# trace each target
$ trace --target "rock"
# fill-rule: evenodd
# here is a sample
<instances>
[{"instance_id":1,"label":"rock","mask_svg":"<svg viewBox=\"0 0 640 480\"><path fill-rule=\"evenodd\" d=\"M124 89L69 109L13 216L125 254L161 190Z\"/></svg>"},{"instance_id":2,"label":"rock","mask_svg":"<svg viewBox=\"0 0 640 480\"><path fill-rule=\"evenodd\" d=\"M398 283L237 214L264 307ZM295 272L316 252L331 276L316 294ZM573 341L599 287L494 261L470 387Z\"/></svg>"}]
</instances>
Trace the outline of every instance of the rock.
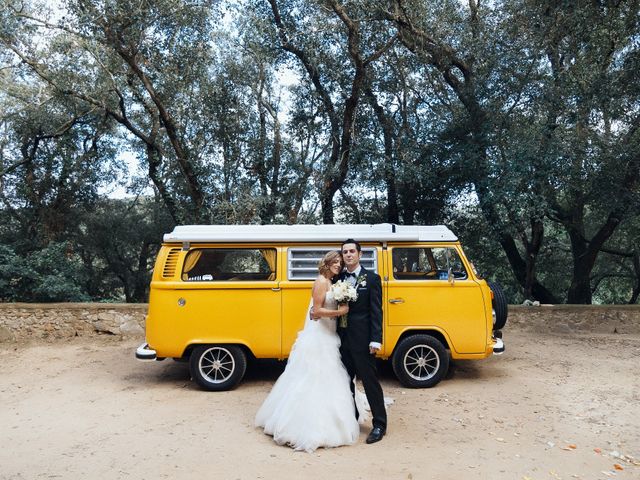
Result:
<instances>
[{"instance_id":1,"label":"rock","mask_svg":"<svg viewBox=\"0 0 640 480\"><path fill-rule=\"evenodd\" d=\"M94 328L96 332L113 334L118 334L119 332L119 326L110 324L106 322L96 321L94 325Z\"/></svg>"},{"instance_id":2,"label":"rock","mask_svg":"<svg viewBox=\"0 0 640 480\"><path fill-rule=\"evenodd\" d=\"M554 333L569 334L573 333L573 329L566 323L557 323L556 325L551 328Z\"/></svg>"},{"instance_id":3,"label":"rock","mask_svg":"<svg viewBox=\"0 0 640 480\"><path fill-rule=\"evenodd\" d=\"M97 314L97 319L94 324L95 330L99 332L107 333L116 335L120 333L120 325L118 321L116 316L112 312L108 312L102 311Z\"/></svg>"},{"instance_id":4,"label":"rock","mask_svg":"<svg viewBox=\"0 0 640 480\"><path fill-rule=\"evenodd\" d=\"M116 319L117 317L113 312L109 311L102 311L97 314L97 321L112 324L116 323Z\"/></svg>"},{"instance_id":5,"label":"rock","mask_svg":"<svg viewBox=\"0 0 640 480\"><path fill-rule=\"evenodd\" d=\"M138 323L138 322L132 319L128 319L120 325L120 333L124 335L136 336L140 335L144 335L144 330Z\"/></svg>"},{"instance_id":6,"label":"rock","mask_svg":"<svg viewBox=\"0 0 640 480\"><path fill-rule=\"evenodd\" d=\"M9 329L4 326L0 326L0 343L10 342L14 342L15 338L13 334Z\"/></svg>"}]
</instances>

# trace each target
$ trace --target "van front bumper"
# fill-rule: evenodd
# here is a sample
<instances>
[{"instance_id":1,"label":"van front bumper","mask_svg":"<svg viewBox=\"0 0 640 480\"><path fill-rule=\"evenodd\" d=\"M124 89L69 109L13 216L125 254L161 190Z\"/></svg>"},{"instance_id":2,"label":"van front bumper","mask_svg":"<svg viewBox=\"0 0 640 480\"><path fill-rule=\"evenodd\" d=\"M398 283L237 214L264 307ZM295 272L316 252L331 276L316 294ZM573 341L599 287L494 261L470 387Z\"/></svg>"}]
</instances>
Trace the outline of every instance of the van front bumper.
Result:
<instances>
[{"instance_id":1,"label":"van front bumper","mask_svg":"<svg viewBox=\"0 0 640 480\"><path fill-rule=\"evenodd\" d=\"M149 347L148 343L142 343L136 350L136 358L141 361L154 361L157 359L157 355L156 351L150 348Z\"/></svg>"}]
</instances>

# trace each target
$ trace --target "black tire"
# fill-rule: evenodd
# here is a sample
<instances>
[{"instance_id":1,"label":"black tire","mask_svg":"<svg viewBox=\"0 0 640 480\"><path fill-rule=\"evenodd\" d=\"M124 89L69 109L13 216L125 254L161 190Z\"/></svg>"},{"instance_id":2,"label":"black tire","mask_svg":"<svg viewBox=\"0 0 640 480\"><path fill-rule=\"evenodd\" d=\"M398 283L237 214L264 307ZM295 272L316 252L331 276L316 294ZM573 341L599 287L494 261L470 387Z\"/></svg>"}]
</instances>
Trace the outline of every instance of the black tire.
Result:
<instances>
[{"instance_id":1,"label":"black tire","mask_svg":"<svg viewBox=\"0 0 640 480\"><path fill-rule=\"evenodd\" d=\"M505 327L508 315L508 306L506 298L500 284L492 282L488 282L488 284L493 293L492 307L495 312L495 319L493 327L493 330L500 330Z\"/></svg>"},{"instance_id":2,"label":"black tire","mask_svg":"<svg viewBox=\"0 0 640 480\"><path fill-rule=\"evenodd\" d=\"M438 340L432 336L424 334L416 334L405 338L397 345L392 358L392 364L395 375L404 386L412 388L430 388L436 385L447 373L449 366L449 355L444 345Z\"/></svg>"},{"instance_id":3,"label":"black tire","mask_svg":"<svg viewBox=\"0 0 640 480\"><path fill-rule=\"evenodd\" d=\"M247 360L245 352L240 347L233 345L203 345L194 348L191 354L189 362L191 376L202 389L210 391L220 391L229 390L235 387L242 379L245 373L247 364Z\"/></svg>"}]
</instances>

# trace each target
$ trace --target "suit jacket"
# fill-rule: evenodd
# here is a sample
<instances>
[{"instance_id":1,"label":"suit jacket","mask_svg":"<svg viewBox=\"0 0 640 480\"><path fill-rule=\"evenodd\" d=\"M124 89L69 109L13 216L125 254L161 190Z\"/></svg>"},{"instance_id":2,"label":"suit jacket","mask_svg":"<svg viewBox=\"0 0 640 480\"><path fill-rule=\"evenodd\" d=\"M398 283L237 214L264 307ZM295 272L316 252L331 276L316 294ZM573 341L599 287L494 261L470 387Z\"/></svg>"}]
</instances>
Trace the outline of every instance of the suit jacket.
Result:
<instances>
[{"instance_id":1,"label":"suit jacket","mask_svg":"<svg viewBox=\"0 0 640 480\"><path fill-rule=\"evenodd\" d=\"M358 297L355 302L350 302L346 328L339 328L339 334L348 348L354 351L368 351L370 341L382 343L382 289L380 276L362 267L358 278L365 276L365 282L356 283ZM347 276L343 271L338 278L343 281Z\"/></svg>"}]
</instances>

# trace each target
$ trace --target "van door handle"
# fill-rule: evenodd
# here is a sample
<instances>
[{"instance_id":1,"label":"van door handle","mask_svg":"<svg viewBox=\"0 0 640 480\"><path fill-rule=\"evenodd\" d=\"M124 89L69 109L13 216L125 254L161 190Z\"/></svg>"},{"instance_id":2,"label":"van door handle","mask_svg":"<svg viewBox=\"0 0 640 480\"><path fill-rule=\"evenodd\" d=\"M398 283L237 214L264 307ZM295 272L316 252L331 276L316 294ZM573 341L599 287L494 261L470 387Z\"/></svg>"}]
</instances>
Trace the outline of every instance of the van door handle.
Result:
<instances>
[{"instance_id":1,"label":"van door handle","mask_svg":"<svg viewBox=\"0 0 640 480\"><path fill-rule=\"evenodd\" d=\"M390 298L389 303L395 304L399 304L404 303L404 299L400 298L394 298L396 299L391 299Z\"/></svg>"},{"instance_id":2,"label":"van door handle","mask_svg":"<svg viewBox=\"0 0 640 480\"><path fill-rule=\"evenodd\" d=\"M271 288L272 291L276 292L281 291L281 288L277 287L275 288Z\"/></svg>"}]
</instances>

